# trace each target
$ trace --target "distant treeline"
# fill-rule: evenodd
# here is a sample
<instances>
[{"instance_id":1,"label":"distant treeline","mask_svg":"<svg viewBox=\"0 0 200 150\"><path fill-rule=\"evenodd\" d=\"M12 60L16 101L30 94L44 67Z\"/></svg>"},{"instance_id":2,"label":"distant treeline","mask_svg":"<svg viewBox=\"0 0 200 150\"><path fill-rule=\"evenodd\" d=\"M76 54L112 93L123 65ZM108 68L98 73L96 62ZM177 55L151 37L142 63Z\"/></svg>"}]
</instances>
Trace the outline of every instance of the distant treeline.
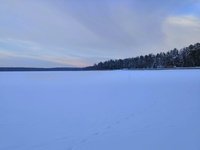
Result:
<instances>
[{"instance_id":1,"label":"distant treeline","mask_svg":"<svg viewBox=\"0 0 200 150\"><path fill-rule=\"evenodd\" d=\"M85 69L83 68L71 68L67 67L55 68L36 68L22 67L0 67L0 71L81 71Z\"/></svg>"},{"instance_id":2,"label":"distant treeline","mask_svg":"<svg viewBox=\"0 0 200 150\"><path fill-rule=\"evenodd\" d=\"M157 55L151 54L143 56L140 56L132 58L123 59L111 60L103 62L101 62L92 66L87 67L83 68L64 67L60 68L44 68L14 67L0 67L0 71L77 71L98 70L106 70L127 69L156 69L175 68L179 68L186 67L184 68L196 67L200 67L200 43L196 43L196 44L177 50L176 48L172 50L165 53L163 52L156 54Z\"/></svg>"},{"instance_id":3,"label":"distant treeline","mask_svg":"<svg viewBox=\"0 0 200 150\"><path fill-rule=\"evenodd\" d=\"M88 67L88 69L99 70L105 70L124 69L142 69L161 68L166 68L185 67L199 67L200 65L200 43L196 43L196 44L177 50L176 48L165 53L163 52L156 54L157 55L151 54L143 56L140 56L132 58L123 59L111 60L99 63L94 65L95 66Z\"/></svg>"}]
</instances>

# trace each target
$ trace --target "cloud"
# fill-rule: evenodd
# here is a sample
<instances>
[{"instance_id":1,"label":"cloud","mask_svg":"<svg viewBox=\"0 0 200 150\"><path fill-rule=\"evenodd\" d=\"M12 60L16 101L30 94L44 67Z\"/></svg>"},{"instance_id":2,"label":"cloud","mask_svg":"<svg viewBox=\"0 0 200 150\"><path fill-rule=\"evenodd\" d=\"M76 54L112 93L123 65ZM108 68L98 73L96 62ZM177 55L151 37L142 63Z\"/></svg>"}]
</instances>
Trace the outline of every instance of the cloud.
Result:
<instances>
[{"instance_id":1,"label":"cloud","mask_svg":"<svg viewBox=\"0 0 200 150\"><path fill-rule=\"evenodd\" d=\"M180 16L171 16L167 17L163 24L163 31L165 35L165 40L166 46L170 47L171 48L175 47L180 48L184 46L189 46L187 45L199 42L200 36L200 18L190 15L184 15Z\"/></svg>"},{"instance_id":2,"label":"cloud","mask_svg":"<svg viewBox=\"0 0 200 150\"><path fill-rule=\"evenodd\" d=\"M61 0L57 1L53 0L2 0L0 7L0 48L1 52L8 52L14 55L9 64L17 65L14 59L25 61L31 60L29 64L46 66L48 63L33 63L33 61L40 61L49 62L49 66L63 65L70 66L84 66L109 59L132 57L145 54L158 52L176 47L182 47L188 44L195 43L199 37L199 18L198 14L199 10L199 3L195 0L169 0L167 1L153 0L146 1L142 0L103 0L99 1L95 0L84 0L69 1Z\"/></svg>"},{"instance_id":3,"label":"cloud","mask_svg":"<svg viewBox=\"0 0 200 150\"><path fill-rule=\"evenodd\" d=\"M17 65L19 67L83 67L88 65L88 63L79 58L70 58L62 57L50 56L46 56L42 55L38 56L24 55L12 53L8 53L0 51L0 60L1 58L0 66L3 67L13 67Z\"/></svg>"},{"instance_id":4,"label":"cloud","mask_svg":"<svg viewBox=\"0 0 200 150\"><path fill-rule=\"evenodd\" d=\"M34 63L32 62L36 61L42 62L42 64L38 66L41 66L46 67L43 65L44 61L46 66L48 62L55 67L64 66L72 67L74 66L78 67L79 66L84 67L82 66L87 66L89 63L86 61L82 60L79 56L67 55L61 55L64 53L59 53L41 46L37 43L32 42L30 41L26 41L15 39L0 39L0 45L3 45L4 48L0 48L0 56L1 62L10 60L11 62L15 62L19 63L20 62L24 62L24 60L30 60L31 63L24 64L24 66L28 66L33 67L36 64L38 64L39 63ZM5 63L2 64L0 63L1 66L4 66ZM33 63L34 65L32 65L30 64Z\"/></svg>"}]
</instances>

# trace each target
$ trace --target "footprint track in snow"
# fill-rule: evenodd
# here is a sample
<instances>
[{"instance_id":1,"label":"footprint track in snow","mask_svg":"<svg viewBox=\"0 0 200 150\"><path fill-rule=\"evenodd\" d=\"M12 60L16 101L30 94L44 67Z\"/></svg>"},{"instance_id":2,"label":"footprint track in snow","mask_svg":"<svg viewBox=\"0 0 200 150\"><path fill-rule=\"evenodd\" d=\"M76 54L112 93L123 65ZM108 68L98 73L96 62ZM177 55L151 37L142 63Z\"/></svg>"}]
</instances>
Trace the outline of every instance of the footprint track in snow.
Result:
<instances>
[{"instance_id":1,"label":"footprint track in snow","mask_svg":"<svg viewBox=\"0 0 200 150\"><path fill-rule=\"evenodd\" d=\"M129 120L135 116L134 113L132 113L127 116L121 119L117 120L103 128L102 131L98 131L91 133L88 137L87 139L86 137L82 139L76 144L74 144L74 146L68 148L67 150L72 150L76 147L75 146L81 145L86 143L91 139L101 135L103 135L116 126L120 124ZM62 137L64 138L60 138L60 140L63 140L68 138L66 137Z\"/></svg>"},{"instance_id":2,"label":"footprint track in snow","mask_svg":"<svg viewBox=\"0 0 200 150\"><path fill-rule=\"evenodd\" d=\"M89 140L86 138L84 139L83 139L79 142L81 143L85 143Z\"/></svg>"},{"instance_id":3,"label":"footprint track in snow","mask_svg":"<svg viewBox=\"0 0 200 150\"><path fill-rule=\"evenodd\" d=\"M96 136L100 135L100 132L96 132L91 135Z\"/></svg>"},{"instance_id":4,"label":"footprint track in snow","mask_svg":"<svg viewBox=\"0 0 200 150\"><path fill-rule=\"evenodd\" d=\"M73 147L69 147L65 150L73 150L75 148Z\"/></svg>"}]
</instances>

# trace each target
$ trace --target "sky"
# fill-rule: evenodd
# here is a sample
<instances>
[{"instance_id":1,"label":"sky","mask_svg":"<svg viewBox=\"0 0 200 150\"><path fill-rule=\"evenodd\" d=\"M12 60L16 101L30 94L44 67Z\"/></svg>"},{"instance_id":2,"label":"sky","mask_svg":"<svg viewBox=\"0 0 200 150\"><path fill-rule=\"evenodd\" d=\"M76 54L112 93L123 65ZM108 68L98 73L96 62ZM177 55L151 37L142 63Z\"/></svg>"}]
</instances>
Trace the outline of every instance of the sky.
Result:
<instances>
[{"instance_id":1,"label":"sky","mask_svg":"<svg viewBox=\"0 0 200 150\"><path fill-rule=\"evenodd\" d=\"M82 67L92 65L101 61L113 59L132 57L148 54L150 53L165 52L174 48L179 49L194 43L200 42L200 0L83 0L0 0L0 67Z\"/></svg>"}]
</instances>

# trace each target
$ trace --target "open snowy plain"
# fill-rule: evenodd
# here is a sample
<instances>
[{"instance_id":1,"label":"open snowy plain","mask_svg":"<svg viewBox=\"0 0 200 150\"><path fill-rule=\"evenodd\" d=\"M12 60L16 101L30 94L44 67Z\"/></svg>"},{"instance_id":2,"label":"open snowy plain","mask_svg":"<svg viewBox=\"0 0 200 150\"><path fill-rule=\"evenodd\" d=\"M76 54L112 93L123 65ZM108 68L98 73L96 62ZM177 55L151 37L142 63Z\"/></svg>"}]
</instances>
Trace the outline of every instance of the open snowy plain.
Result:
<instances>
[{"instance_id":1,"label":"open snowy plain","mask_svg":"<svg viewBox=\"0 0 200 150\"><path fill-rule=\"evenodd\" d=\"M0 150L200 150L200 70L162 70L158 71L116 71L54 72L0 72Z\"/></svg>"}]
</instances>

